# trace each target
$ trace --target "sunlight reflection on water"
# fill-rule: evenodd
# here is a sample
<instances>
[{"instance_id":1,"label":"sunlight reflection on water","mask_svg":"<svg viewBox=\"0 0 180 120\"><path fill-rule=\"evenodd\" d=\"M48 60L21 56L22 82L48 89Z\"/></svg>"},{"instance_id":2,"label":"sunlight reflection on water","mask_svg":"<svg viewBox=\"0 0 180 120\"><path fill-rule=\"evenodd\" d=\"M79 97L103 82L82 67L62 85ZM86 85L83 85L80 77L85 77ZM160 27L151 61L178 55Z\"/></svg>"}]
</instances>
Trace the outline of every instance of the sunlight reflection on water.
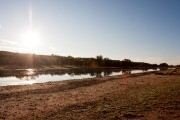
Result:
<instances>
[{"instance_id":1,"label":"sunlight reflection on water","mask_svg":"<svg viewBox=\"0 0 180 120\"><path fill-rule=\"evenodd\" d=\"M32 75L36 72L33 72L36 70L32 69L27 69L27 75Z\"/></svg>"}]
</instances>

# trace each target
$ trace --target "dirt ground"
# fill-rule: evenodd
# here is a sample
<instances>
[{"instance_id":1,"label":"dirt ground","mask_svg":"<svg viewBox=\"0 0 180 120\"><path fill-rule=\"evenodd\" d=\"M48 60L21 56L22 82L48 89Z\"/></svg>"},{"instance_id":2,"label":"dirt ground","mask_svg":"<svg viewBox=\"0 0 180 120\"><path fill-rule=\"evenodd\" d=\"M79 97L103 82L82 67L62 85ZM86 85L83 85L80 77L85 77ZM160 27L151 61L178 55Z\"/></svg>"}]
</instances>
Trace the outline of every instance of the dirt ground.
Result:
<instances>
[{"instance_id":1,"label":"dirt ground","mask_svg":"<svg viewBox=\"0 0 180 120\"><path fill-rule=\"evenodd\" d=\"M180 99L179 95L180 91L180 75L160 75L151 73L153 74L140 75L126 76L117 76L101 78L97 78L76 80L71 80L56 82L51 82L39 84L16 86L8 86L0 87L0 119L22 119L26 120L39 119L106 119L141 119L143 120L150 119L154 120L159 119L172 119L176 120L180 119ZM160 101L153 101L152 96L156 100ZM173 92L174 97L170 96ZM156 91L151 91L152 90L158 90ZM166 90L170 90L166 92ZM149 93L149 95L145 93ZM165 103L162 101L166 101ZM153 103L153 105L149 104ZM159 95L160 97L156 96ZM158 107L151 107L156 106Z\"/></svg>"}]
</instances>

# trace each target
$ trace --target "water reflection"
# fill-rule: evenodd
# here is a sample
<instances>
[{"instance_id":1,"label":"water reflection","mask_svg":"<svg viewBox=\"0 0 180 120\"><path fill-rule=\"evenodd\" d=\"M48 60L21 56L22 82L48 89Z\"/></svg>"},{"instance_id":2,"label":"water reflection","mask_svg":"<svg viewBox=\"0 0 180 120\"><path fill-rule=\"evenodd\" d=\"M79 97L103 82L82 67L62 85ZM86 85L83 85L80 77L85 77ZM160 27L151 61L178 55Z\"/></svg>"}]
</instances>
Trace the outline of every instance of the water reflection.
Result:
<instances>
[{"instance_id":1,"label":"water reflection","mask_svg":"<svg viewBox=\"0 0 180 120\"><path fill-rule=\"evenodd\" d=\"M131 70L122 70L122 75L130 75L131 74Z\"/></svg>"},{"instance_id":2,"label":"water reflection","mask_svg":"<svg viewBox=\"0 0 180 120\"><path fill-rule=\"evenodd\" d=\"M165 71L169 69L169 68L165 67L161 67L160 70L161 71ZM170 69L171 69L172 68L170 68Z\"/></svg>"},{"instance_id":3,"label":"water reflection","mask_svg":"<svg viewBox=\"0 0 180 120\"><path fill-rule=\"evenodd\" d=\"M21 80L34 80L38 77L40 76L38 75L33 75L27 76L21 75L23 76L15 76Z\"/></svg>"},{"instance_id":4,"label":"water reflection","mask_svg":"<svg viewBox=\"0 0 180 120\"><path fill-rule=\"evenodd\" d=\"M61 70L40 70L38 71L34 69L27 69L25 73L12 76L0 77L0 86L13 85L20 85L38 83L42 83L52 81L57 81L75 79L90 78L101 77L119 75L128 75L136 73L141 73L151 71L155 71L154 69L140 70L132 70L128 69L124 70L120 69L79 69Z\"/></svg>"},{"instance_id":5,"label":"water reflection","mask_svg":"<svg viewBox=\"0 0 180 120\"><path fill-rule=\"evenodd\" d=\"M43 72L39 72L39 74L49 74L53 76L54 75L58 75L62 76L66 74L68 74L70 76L77 76L86 75L88 74L93 77L97 77L110 76L112 74L114 73L112 72L119 72L120 74L121 70L119 69L115 70L117 69L111 70L113 69L107 70L101 70L85 69L86 70L80 69L72 69L70 70L48 70Z\"/></svg>"},{"instance_id":6,"label":"water reflection","mask_svg":"<svg viewBox=\"0 0 180 120\"><path fill-rule=\"evenodd\" d=\"M33 69L27 69L27 73L25 74L30 75L34 75L35 74L35 70Z\"/></svg>"}]
</instances>

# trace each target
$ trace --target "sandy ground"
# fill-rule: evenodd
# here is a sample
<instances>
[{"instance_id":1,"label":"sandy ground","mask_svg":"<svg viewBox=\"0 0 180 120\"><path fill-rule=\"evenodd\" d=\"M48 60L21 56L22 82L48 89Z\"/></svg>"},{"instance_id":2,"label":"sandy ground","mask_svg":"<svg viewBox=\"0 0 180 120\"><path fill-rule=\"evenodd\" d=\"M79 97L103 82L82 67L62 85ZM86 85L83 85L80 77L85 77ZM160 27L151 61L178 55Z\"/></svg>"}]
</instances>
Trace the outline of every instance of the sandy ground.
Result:
<instances>
[{"instance_id":1,"label":"sandy ground","mask_svg":"<svg viewBox=\"0 0 180 120\"><path fill-rule=\"evenodd\" d=\"M94 101L98 100L103 99L107 96L114 94L119 94L127 92L133 90L137 88L144 87L148 85L157 85L166 82L175 80L180 78L180 75L162 75L150 74L148 75L135 75L131 77L129 76L120 76L101 78L86 79L78 80L73 80L57 82L51 82L40 84L27 85L19 86L8 86L0 87L0 119L25 119L23 120L32 119L39 119L44 118L47 114L54 113L58 111L62 110L67 107L75 104ZM147 116L155 116L155 114L158 114L158 111L156 111L147 113Z\"/></svg>"}]
</instances>

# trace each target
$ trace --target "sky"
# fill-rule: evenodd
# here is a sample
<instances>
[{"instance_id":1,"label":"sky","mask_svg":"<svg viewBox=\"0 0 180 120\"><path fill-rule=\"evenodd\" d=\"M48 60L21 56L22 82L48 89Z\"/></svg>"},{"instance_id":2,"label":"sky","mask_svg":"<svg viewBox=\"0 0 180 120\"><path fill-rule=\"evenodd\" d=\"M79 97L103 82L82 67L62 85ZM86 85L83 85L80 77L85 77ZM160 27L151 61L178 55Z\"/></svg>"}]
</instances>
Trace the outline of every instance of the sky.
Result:
<instances>
[{"instance_id":1,"label":"sky","mask_svg":"<svg viewBox=\"0 0 180 120\"><path fill-rule=\"evenodd\" d=\"M76 57L95 57L98 55L112 59L120 60L127 59L134 61L153 63L159 64L164 62L175 65L180 63L180 13L180 0L0 0L0 51L27 52L38 54L54 54L64 56L70 55Z\"/></svg>"}]
</instances>

